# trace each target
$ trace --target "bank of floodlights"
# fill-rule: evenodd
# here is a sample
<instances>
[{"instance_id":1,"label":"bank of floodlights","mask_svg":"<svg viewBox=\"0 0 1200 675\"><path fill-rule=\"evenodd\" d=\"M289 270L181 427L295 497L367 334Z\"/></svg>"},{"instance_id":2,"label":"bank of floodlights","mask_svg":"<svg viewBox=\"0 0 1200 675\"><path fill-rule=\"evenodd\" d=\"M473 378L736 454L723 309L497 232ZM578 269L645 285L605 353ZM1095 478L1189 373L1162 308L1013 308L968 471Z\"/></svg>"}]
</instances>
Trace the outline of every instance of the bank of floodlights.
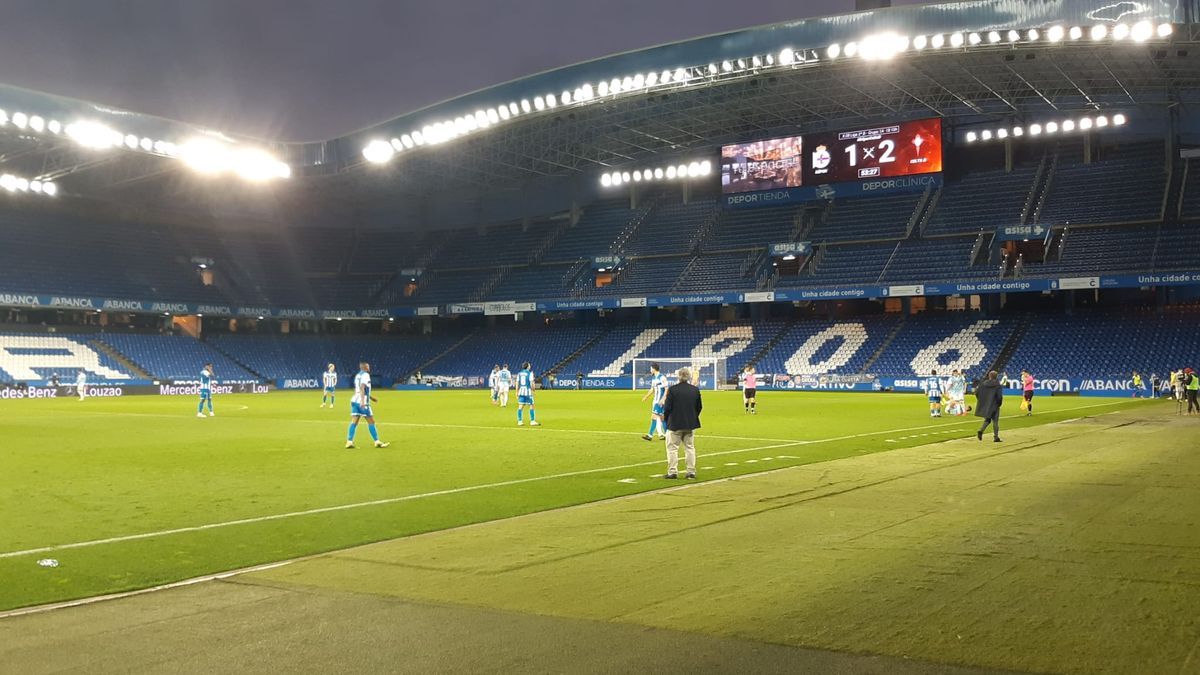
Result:
<instances>
[{"instance_id":1,"label":"bank of floodlights","mask_svg":"<svg viewBox=\"0 0 1200 675\"><path fill-rule=\"evenodd\" d=\"M633 183L675 181L684 181L711 175L713 168L711 161L707 160L701 160L684 163L674 164L662 167L627 170L619 170L605 173L601 175L600 182L603 187L618 187L624 184Z\"/></svg>"},{"instance_id":2,"label":"bank of floodlights","mask_svg":"<svg viewBox=\"0 0 1200 675\"><path fill-rule=\"evenodd\" d=\"M1077 131L1089 131L1124 126L1127 122L1127 117L1122 112L1110 115L1101 115L1077 117L1030 124L1026 126L1007 126L989 129L967 131L963 138L968 144L1028 136L1035 137L1044 135L1067 134Z\"/></svg>"},{"instance_id":3,"label":"bank of floodlights","mask_svg":"<svg viewBox=\"0 0 1200 675\"><path fill-rule=\"evenodd\" d=\"M755 75L760 72L855 59L871 62L886 62L906 52L955 51L983 48L1010 48L1021 45L1078 42L1087 37L1094 42L1144 42L1155 38L1167 39L1175 32L1172 24L1142 20L1135 23L1099 23L1089 27L1058 24L1034 28L979 31L955 31L911 36L889 31L868 35L858 40L830 44L821 49L796 49L786 47L777 52L725 58L707 63L624 75L564 90L560 93L546 92L528 99L515 100L427 124L390 139L378 138L367 140L361 151L366 161L385 164L398 154L420 146L441 144L523 116L547 111L562 106L583 106L621 96L642 94L654 91L707 85L714 82Z\"/></svg>"},{"instance_id":4,"label":"bank of floodlights","mask_svg":"<svg viewBox=\"0 0 1200 675\"><path fill-rule=\"evenodd\" d=\"M10 193L29 193L52 197L56 196L58 192L57 185L52 182L26 178L10 174L2 174L0 178L0 190Z\"/></svg>"}]
</instances>

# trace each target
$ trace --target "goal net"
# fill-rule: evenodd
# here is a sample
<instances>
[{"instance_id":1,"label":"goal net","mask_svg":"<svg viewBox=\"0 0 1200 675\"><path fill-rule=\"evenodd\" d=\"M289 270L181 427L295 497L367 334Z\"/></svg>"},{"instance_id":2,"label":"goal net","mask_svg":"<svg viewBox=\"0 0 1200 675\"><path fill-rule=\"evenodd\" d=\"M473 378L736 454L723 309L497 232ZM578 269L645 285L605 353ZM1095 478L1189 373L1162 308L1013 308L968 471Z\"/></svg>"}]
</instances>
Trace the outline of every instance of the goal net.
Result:
<instances>
[{"instance_id":1,"label":"goal net","mask_svg":"<svg viewBox=\"0 0 1200 675\"><path fill-rule=\"evenodd\" d=\"M727 384L726 357L697 357L695 358L662 358L658 359L642 358L634 358L633 363L632 389L643 390L650 388L652 378L651 365L657 363L669 384L675 384L678 380L677 374L680 369L686 367L692 372L691 380L698 388L716 390Z\"/></svg>"}]
</instances>

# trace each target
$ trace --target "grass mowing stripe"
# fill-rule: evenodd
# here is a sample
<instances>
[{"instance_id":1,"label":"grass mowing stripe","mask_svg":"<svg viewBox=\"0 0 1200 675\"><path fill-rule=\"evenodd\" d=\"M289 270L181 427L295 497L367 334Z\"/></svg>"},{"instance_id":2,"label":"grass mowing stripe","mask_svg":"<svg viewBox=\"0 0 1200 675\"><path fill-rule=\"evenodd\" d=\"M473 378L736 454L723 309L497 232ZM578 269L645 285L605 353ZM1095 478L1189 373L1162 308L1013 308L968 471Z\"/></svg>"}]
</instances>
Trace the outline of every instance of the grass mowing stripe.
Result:
<instances>
[{"instance_id":1,"label":"grass mowing stripe","mask_svg":"<svg viewBox=\"0 0 1200 675\"><path fill-rule=\"evenodd\" d=\"M423 493L329 506L284 513L266 515L171 529L62 544L0 553L1 559L152 538L276 520L390 504L427 498L592 474L662 464L662 458L647 461L621 465L572 471L434 491ZM769 445L707 453L703 453L707 457L721 456L789 447L827 443L936 427L943 428L947 423L858 433L820 439L790 441ZM1055 413L1118 405L1126 401L1121 401L1061 409ZM961 422L950 422L950 426L974 425L973 421L965 420ZM510 427L494 427L505 430ZM1008 418L1024 416L1014 415Z\"/></svg>"}]
</instances>

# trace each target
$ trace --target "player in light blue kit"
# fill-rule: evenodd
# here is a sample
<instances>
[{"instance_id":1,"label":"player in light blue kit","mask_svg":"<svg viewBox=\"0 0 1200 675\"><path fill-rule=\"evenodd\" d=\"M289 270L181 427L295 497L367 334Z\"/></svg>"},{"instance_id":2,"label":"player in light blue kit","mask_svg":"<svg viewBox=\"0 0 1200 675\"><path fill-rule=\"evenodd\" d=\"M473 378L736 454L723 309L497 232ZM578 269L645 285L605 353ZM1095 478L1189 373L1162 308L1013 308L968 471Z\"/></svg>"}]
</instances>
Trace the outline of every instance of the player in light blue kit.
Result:
<instances>
[{"instance_id":1,"label":"player in light blue kit","mask_svg":"<svg viewBox=\"0 0 1200 675\"><path fill-rule=\"evenodd\" d=\"M355 449L354 440L359 419L364 417L368 424L368 428L376 448L386 448L391 444L380 440L370 403L378 401L370 394L372 389L369 364L365 362L360 362L360 372L355 376L354 383L355 390L351 402L351 421L349 427L345 449Z\"/></svg>"},{"instance_id":2,"label":"player in light blue kit","mask_svg":"<svg viewBox=\"0 0 1200 675\"><path fill-rule=\"evenodd\" d=\"M208 409L208 417L214 417L212 402L212 390L213 368L212 363L206 363L200 374L199 402L197 416L201 418L205 417L203 410L207 402Z\"/></svg>"},{"instance_id":3,"label":"player in light blue kit","mask_svg":"<svg viewBox=\"0 0 1200 675\"><path fill-rule=\"evenodd\" d=\"M508 394L513 382L513 376L509 369L508 364L504 364L497 374L497 394L500 407L507 407L508 399Z\"/></svg>"},{"instance_id":4,"label":"player in light blue kit","mask_svg":"<svg viewBox=\"0 0 1200 675\"><path fill-rule=\"evenodd\" d=\"M335 390L338 378L334 364L330 363L327 367L327 371L323 373L323 395L321 407L324 408L328 403L328 407L333 409L335 400Z\"/></svg>"},{"instance_id":5,"label":"player in light blue kit","mask_svg":"<svg viewBox=\"0 0 1200 675\"><path fill-rule=\"evenodd\" d=\"M926 378L923 387L928 398L931 417L941 417L943 381L937 375L937 371L932 369L930 377Z\"/></svg>"},{"instance_id":6,"label":"player in light blue kit","mask_svg":"<svg viewBox=\"0 0 1200 675\"><path fill-rule=\"evenodd\" d=\"M650 367L652 375L650 387L642 398L643 402L653 395L650 427L648 433L642 436L643 440L650 441L654 439L656 428L660 439L665 439L665 427L663 421L663 403L665 399L668 383L665 376L661 374L659 364L653 362Z\"/></svg>"},{"instance_id":7,"label":"player in light blue kit","mask_svg":"<svg viewBox=\"0 0 1200 675\"><path fill-rule=\"evenodd\" d=\"M499 403L498 380L500 368L499 364L495 364L488 378L488 383L490 390L492 405L498 405Z\"/></svg>"},{"instance_id":8,"label":"player in light blue kit","mask_svg":"<svg viewBox=\"0 0 1200 675\"><path fill-rule=\"evenodd\" d=\"M519 426L524 424L522 417L524 406L529 405L530 426L541 426L535 419L534 399L533 395L535 379L529 362L525 362L516 377L517 385L518 405L517 414ZM506 398L507 392L502 395ZM506 367L502 373L507 371Z\"/></svg>"}]
</instances>

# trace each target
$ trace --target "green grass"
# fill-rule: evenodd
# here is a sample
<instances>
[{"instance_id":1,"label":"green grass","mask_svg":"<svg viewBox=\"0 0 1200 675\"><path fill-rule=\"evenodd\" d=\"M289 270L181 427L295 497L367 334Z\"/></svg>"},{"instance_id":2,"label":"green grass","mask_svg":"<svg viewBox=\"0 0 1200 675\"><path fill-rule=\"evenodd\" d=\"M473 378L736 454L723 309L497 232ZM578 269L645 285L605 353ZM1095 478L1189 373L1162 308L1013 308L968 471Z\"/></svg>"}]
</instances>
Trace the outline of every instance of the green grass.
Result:
<instances>
[{"instance_id":1,"label":"green grass","mask_svg":"<svg viewBox=\"0 0 1200 675\"><path fill-rule=\"evenodd\" d=\"M538 397L541 428L515 427L515 411L492 408L483 392L454 392L383 392L375 409L391 449L371 449L365 425L359 429L358 450L343 450L348 401L342 396L335 410L319 409L313 392L217 397L217 418L196 420L192 398L139 398L0 402L0 576L0 610L144 587L201 575L418 533L662 488L663 445L638 439L648 425L647 406L632 392L541 392ZM824 393L766 393L756 417L744 415L736 392L706 394L705 427L698 439L702 481L973 435L975 417L929 420L921 396ZM1134 403L1102 399L1040 398L1037 417L1005 419L1007 429L1119 409ZM295 512L376 501L385 502L300 515ZM56 569L37 566L40 558L58 559Z\"/></svg>"}]
</instances>

